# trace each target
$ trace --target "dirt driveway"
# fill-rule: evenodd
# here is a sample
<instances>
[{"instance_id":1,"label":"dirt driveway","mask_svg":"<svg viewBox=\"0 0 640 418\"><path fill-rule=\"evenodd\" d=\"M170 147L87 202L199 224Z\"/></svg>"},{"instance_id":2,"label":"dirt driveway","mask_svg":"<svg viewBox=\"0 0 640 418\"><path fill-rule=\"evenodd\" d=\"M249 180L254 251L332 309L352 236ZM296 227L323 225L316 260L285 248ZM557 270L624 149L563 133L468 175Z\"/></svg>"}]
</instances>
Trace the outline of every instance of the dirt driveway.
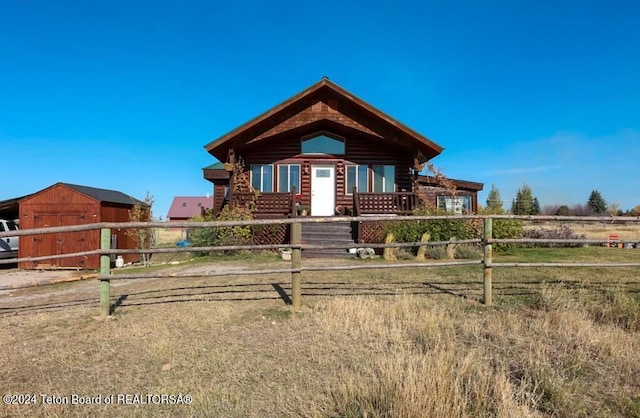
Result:
<instances>
[{"instance_id":1,"label":"dirt driveway","mask_svg":"<svg viewBox=\"0 0 640 418\"><path fill-rule=\"evenodd\" d=\"M81 271L57 270L26 270L14 268L4 268L0 270L0 292L9 290L48 284L52 284L71 281L93 278L98 276L94 273L90 273Z\"/></svg>"}]
</instances>

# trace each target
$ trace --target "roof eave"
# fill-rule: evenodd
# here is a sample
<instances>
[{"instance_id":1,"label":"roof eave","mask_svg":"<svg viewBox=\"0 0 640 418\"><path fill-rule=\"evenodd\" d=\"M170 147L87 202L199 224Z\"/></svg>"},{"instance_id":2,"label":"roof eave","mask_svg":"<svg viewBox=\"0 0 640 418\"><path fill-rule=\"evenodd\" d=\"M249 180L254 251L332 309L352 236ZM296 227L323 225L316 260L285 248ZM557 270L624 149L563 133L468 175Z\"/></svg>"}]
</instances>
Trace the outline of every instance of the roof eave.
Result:
<instances>
[{"instance_id":1,"label":"roof eave","mask_svg":"<svg viewBox=\"0 0 640 418\"><path fill-rule=\"evenodd\" d=\"M475 191L481 191L484 187L484 183L481 183L464 180L448 178L448 180L454 183L457 188L470 190ZM431 176L423 175L419 175L417 181L426 185L433 186L439 186L439 184L435 178Z\"/></svg>"},{"instance_id":2,"label":"roof eave","mask_svg":"<svg viewBox=\"0 0 640 418\"><path fill-rule=\"evenodd\" d=\"M285 109L290 105L311 94L323 86L328 82L328 79L323 78L311 86L263 113L209 143L204 148L211 154L212 150L222 145L239 134L249 129L272 116Z\"/></svg>"},{"instance_id":3,"label":"roof eave","mask_svg":"<svg viewBox=\"0 0 640 418\"><path fill-rule=\"evenodd\" d=\"M286 109L290 106L326 86L335 92L368 112L404 134L422 144L432 152L427 153L427 160L439 155L444 149L444 148L393 118L389 116L331 81L327 78L323 78L311 86L242 125L205 145L204 148L218 159L226 158L226 153L224 149L221 149L222 153L215 154L216 149L222 148L225 144L250 129L269 118Z\"/></svg>"}]
</instances>

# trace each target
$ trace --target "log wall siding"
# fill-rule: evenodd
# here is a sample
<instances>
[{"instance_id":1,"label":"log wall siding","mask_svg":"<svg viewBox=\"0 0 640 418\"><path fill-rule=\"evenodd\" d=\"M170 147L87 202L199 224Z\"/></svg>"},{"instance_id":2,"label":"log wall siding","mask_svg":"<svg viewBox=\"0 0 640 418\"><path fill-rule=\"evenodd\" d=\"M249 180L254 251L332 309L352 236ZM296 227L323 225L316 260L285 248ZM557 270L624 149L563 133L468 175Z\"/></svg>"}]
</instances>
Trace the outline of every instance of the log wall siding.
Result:
<instances>
[{"instance_id":1,"label":"log wall siding","mask_svg":"<svg viewBox=\"0 0 640 418\"><path fill-rule=\"evenodd\" d=\"M222 210L223 204L224 206L226 196L225 195L225 186L228 185L229 180L218 180L214 182L213 197L214 201L213 208L214 213L217 213Z\"/></svg>"},{"instance_id":2,"label":"log wall siding","mask_svg":"<svg viewBox=\"0 0 640 418\"><path fill-rule=\"evenodd\" d=\"M245 166L245 175L250 179L251 164L274 164L274 191L277 191L278 179L278 173L277 164L299 164L301 168L301 204L310 206L311 184L311 165L335 165L336 185L336 205L347 206L352 206L352 200L351 191L346 191L346 173L348 165L366 165L370 168L374 165L394 165L396 174L395 183L398 191L412 191L412 176L410 172L413 162L413 155L408 151L392 152L376 138L363 133L359 134L353 133L345 135L343 131L326 130L345 137L345 155L333 157L327 156L315 156L300 154L301 137L320 131L316 130L304 134L284 135L236 151L243 159ZM373 177L373 172L369 169L369 187L372 187Z\"/></svg>"}]
</instances>

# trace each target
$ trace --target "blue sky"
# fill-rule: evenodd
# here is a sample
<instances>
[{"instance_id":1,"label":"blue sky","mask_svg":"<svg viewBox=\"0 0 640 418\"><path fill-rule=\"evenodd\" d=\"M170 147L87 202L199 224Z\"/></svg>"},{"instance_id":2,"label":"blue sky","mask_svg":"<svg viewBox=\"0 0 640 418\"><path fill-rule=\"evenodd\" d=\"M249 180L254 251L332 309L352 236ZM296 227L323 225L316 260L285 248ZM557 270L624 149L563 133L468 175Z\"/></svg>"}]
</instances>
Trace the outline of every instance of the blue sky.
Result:
<instances>
[{"instance_id":1,"label":"blue sky","mask_svg":"<svg viewBox=\"0 0 640 418\"><path fill-rule=\"evenodd\" d=\"M165 217L173 196L211 194L211 184L203 179L201 168L215 161L202 146L325 77L446 148L433 162L450 177L486 183L481 202L493 183L498 187L507 206L523 182L529 184L542 205L585 203L591 190L598 189L608 202L618 202L624 210L640 203L640 1L384 1L263 2L253 1L60 1L0 0L0 142L3 150L0 200L26 195L60 181L119 190L143 199L147 191L155 197L154 215Z\"/></svg>"}]
</instances>

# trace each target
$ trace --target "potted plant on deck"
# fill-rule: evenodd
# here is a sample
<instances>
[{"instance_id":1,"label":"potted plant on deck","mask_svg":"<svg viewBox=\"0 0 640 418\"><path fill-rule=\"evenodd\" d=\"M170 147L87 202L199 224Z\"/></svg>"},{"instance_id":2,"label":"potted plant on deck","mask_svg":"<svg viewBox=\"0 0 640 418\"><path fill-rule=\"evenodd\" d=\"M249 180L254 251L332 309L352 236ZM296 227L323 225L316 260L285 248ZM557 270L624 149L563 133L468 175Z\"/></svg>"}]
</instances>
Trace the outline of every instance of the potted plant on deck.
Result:
<instances>
[{"instance_id":1,"label":"potted plant on deck","mask_svg":"<svg viewBox=\"0 0 640 418\"><path fill-rule=\"evenodd\" d=\"M351 207L344 206L340 205L337 205L335 209L335 214L341 216L352 216L353 212Z\"/></svg>"},{"instance_id":2,"label":"potted plant on deck","mask_svg":"<svg viewBox=\"0 0 640 418\"><path fill-rule=\"evenodd\" d=\"M308 216L310 212L310 207L306 205L298 205L297 208L297 214L300 216Z\"/></svg>"}]
</instances>

